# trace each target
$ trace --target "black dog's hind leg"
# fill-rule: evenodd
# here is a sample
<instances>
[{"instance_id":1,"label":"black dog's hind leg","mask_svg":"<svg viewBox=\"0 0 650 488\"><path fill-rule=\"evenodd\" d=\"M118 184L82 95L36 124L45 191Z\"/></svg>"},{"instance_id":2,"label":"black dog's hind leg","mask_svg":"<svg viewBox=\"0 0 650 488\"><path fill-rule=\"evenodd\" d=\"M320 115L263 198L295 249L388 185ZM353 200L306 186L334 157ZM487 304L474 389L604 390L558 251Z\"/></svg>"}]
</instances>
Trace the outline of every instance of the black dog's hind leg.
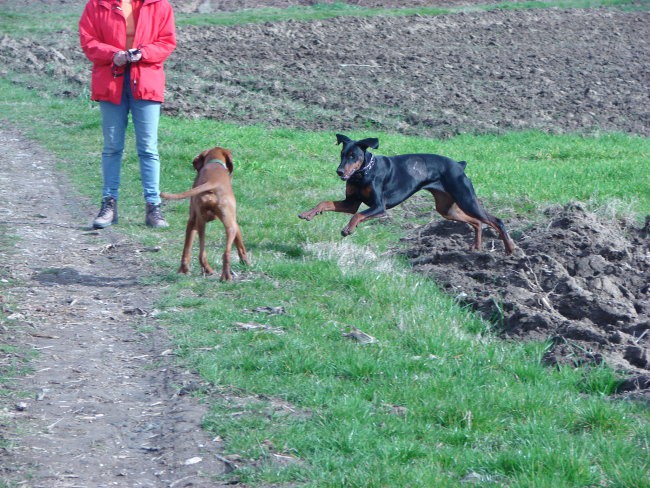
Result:
<instances>
[{"instance_id":1,"label":"black dog's hind leg","mask_svg":"<svg viewBox=\"0 0 650 488\"><path fill-rule=\"evenodd\" d=\"M471 249L478 250L482 249L482 235L481 220L477 218L472 217L462 210L449 193L439 190L429 190L433 195L435 199L436 209L445 219L467 223L473 227L475 233L474 242Z\"/></svg>"},{"instance_id":2,"label":"black dog's hind leg","mask_svg":"<svg viewBox=\"0 0 650 488\"><path fill-rule=\"evenodd\" d=\"M475 229L475 236L473 249L478 250L482 249L482 233L481 222L493 228L501 238L505 246L506 254L511 254L514 250L514 243L508 234L502 221L487 212L479 203L472 185L469 179L465 175L463 183L464 190L460 191L454 187L454 191L447 192L431 190L436 200L436 208L445 218L468 223Z\"/></svg>"}]
</instances>

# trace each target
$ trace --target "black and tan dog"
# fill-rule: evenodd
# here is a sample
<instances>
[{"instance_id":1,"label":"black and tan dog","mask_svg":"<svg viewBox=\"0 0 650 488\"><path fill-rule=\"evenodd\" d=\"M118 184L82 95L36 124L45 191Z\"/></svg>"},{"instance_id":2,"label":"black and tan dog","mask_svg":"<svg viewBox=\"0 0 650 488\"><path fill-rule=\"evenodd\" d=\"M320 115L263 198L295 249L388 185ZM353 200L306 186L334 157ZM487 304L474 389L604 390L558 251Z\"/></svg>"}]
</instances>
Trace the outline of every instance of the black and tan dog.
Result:
<instances>
[{"instance_id":1,"label":"black and tan dog","mask_svg":"<svg viewBox=\"0 0 650 488\"><path fill-rule=\"evenodd\" d=\"M478 200L471 182L464 172L466 161L458 162L443 156L432 154L409 154L388 157L370 154L368 148L378 148L379 139L371 138L356 141L337 133L337 144L343 144L340 164L336 172L346 183L345 199L340 201L323 201L311 210L301 213L299 217L308 221L325 211L331 211L355 214L342 231L343 237L352 234L359 223L371 218L382 216L389 209L401 203L420 190L428 190L433 194L437 211L446 219L468 223L474 228L475 236L472 248L478 250L482 248L482 223L492 227L503 241L507 255L512 253L515 247L504 226L503 222L485 211ZM357 213L362 202L370 208Z\"/></svg>"},{"instance_id":2,"label":"black and tan dog","mask_svg":"<svg viewBox=\"0 0 650 488\"><path fill-rule=\"evenodd\" d=\"M231 152L221 147L215 147L204 151L193 160L193 165L197 173L192 189L179 194L160 193L161 198L174 200L190 198L190 214L186 228L185 241L180 266L177 272L185 274L189 272L192 246L194 238L198 232L200 246L199 259L203 272L209 275L213 274L213 270L208 263L205 247L205 229L207 223L217 218L222 221L226 232L226 247L223 257L221 280L228 281L232 279L230 256L233 242L236 246L240 260L247 264L250 264L243 241L241 232L236 220L236 202L231 183L231 175L234 167Z\"/></svg>"}]
</instances>

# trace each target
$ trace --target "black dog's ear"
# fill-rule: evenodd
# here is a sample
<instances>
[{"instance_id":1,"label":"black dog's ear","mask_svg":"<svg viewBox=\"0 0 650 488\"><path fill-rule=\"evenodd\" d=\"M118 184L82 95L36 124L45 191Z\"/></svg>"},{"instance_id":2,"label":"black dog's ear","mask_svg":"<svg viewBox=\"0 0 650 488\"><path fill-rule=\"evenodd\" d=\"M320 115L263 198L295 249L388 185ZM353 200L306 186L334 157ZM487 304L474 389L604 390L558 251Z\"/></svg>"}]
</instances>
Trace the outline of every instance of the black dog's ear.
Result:
<instances>
[{"instance_id":1,"label":"black dog's ear","mask_svg":"<svg viewBox=\"0 0 650 488\"><path fill-rule=\"evenodd\" d=\"M344 135L340 134L336 134L337 141L337 145L340 144L348 142L352 141L351 140L351 139Z\"/></svg>"},{"instance_id":2,"label":"black dog's ear","mask_svg":"<svg viewBox=\"0 0 650 488\"><path fill-rule=\"evenodd\" d=\"M371 148L377 149L379 146L379 140L376 138L366 138L368 139L364 139L357 142L357 145L363 149L364 151L370 147Z\"/></svg>"}]
</instances>

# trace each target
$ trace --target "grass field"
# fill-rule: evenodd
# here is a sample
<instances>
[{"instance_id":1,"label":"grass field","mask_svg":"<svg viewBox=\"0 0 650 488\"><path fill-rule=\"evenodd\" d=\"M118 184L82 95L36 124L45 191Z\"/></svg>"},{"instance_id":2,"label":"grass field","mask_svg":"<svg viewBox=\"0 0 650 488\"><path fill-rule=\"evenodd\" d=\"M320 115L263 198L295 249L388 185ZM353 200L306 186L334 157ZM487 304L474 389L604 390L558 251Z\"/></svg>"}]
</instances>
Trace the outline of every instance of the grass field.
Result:
<instances>
[{"instance_id":1,"label":"grass field","mask_svg":"<svg viewBox=\"0 0 650 488\"><path fill-rule=\"evenodd\" d=\"M349 217L332 213L307 224L296 215L324 198L343 196L343 186L334 173L338 155L333 132L314 133L164 117L161 126L162 190L173 192L189 188L193 179L191 160L201 149L217 144L233 149L239 221L254 264L249 269L235 263L238 281L226 284L200 276L196 260L192 276L177 276L188 202L169 203L164 210L171 228L155 232L142 226L141 192L132 140L128 140L120 202L120 230L141 243L162 247L152 259L152 272L141 279L160 290L161 322L170 328L183 362L196 370L213 386L202 393L212 405L204 426L225 440L226 451L252 461L234 474L249 486L276 484L322 487L441 487L475 483L480 486L543 487L601 486L638 488L648 486L650 417L647 405L609 399L619 380L608 368L547 368L541 364L545 343L505 343L492 336L491 326L441 292L433 282L410 273L407 263L386 252L398 245L405 224L423 223L429 216L407 220L394 210L389 224L381 220L365 224L349 239L339 235ZM534 132L514 133L503 136L460 136L445 141L357 131L349 136L379 136L385 153L434 152L469 161L467 172L494 213L508 217L524 214L531 218L544 205L578 199L599 207L613 205L622 214L650 214L649 174L638 175L650 158L650 139L619 134L556 136ZM64 100L38 95L0 79L0 118L17 126L56 155L81 197L98 204L101 139L98 108L88 100ZM223 233L219 223L209 227L209 257L218 269ZM355 326L379 340L363 346L342 336ZM263 306L283 307L286 313L272 316L250 310ZM243 331L239 323L260 323L269 327L261 330ZM273 462L275 453L286 457L286 465ZM32 21L21 18L24 33Z\"/></svg>"}]
</instances>

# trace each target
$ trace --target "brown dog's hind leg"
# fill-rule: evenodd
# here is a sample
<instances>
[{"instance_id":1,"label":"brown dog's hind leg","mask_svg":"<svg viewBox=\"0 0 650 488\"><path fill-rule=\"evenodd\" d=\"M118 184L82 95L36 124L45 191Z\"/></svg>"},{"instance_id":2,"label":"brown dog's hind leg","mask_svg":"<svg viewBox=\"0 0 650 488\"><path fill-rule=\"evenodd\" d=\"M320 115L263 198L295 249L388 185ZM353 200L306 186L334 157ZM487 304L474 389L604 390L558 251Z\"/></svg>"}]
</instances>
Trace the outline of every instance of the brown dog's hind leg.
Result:
<instances>
[{"instance_id":1,"label":"brown dog's hind leg","mask_svg":"<svg viewBox=\"0 0 650 488\"><path fill-rule=\"evenodd\" d=\"M232 224L226 225L224 222L224 226L226 231L226 243L225 250L223 254L222 262L222 266L221 281L232 281L231 264L231 259L232 245L235 240L237 236L237 224Z\"/></svg>"},{"instance_id":2,"label":"brown dog's hind leg","mask_svg":"<svg viewBox=\"0 0 650 488\"><path fill-rule=\"evenodd\" d=\"M192 215L188 220L186 227L186 232L184 245L181 259L181 263L178 270L178 273L186 274L189 273L190 268L190 264L191 254L193 242L197 232L195 223L196 223L195 219Z\"/></svg>"},{"instance_id":3,"label":"brown dog's hind leg","mask_svg":"<svg viewBox=\"0 0 650 488\"><path fill-rule=\"evenodd\" d=\"M247 255L247 252L243 241L243 237L240 229L238 225L234 243L237 249L240 261L244 262L245 264L250 266L250 261Z\"/></svg>"},{"instance_id":4,"label":"brown dog's hind leg","mask_svg":"<svg viewBox=\"0 0 650 488\"><path fill-rule=\"evenodd\" d=\"M246 252L240 230L236 220L236 207L233 201L228 204L224 204L221 209L220 219L223 223L226 235L226 241L225 250L223 254L223 259L221 281L229 281L232 279L231 266L231 255L233 242L235 243L240 259L247 264L249 264Z\"/></svg>"},{"instance_id":5,"label":"brown dog's hind leg","mask_svg":"<svg viewBox=\"0 0 650 488\"><path fill-rule=\"evenodd\" d=\"M198 226L199 246L200 246L199 255L199 262L202 268L203 272L207 275L211 275L215 272L210 266L207 259L207 252L205 246L205 235L206 223L202 221Z\"/></svg>"}]
</instances>

